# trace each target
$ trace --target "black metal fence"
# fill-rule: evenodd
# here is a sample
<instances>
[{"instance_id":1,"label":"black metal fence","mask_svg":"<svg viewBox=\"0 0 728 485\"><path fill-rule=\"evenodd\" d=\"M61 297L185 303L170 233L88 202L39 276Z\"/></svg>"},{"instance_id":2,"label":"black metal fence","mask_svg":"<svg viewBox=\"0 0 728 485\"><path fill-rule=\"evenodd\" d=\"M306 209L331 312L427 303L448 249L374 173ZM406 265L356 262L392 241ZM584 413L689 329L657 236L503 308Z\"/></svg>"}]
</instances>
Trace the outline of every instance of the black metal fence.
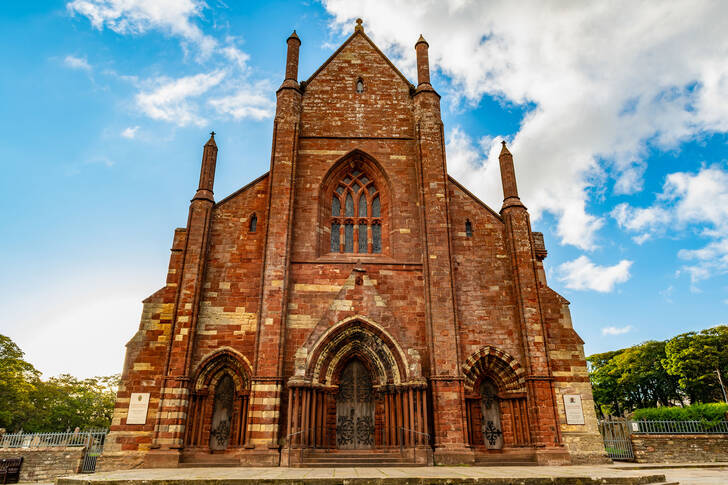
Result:
<instances>
[{"instance_id":1,"label":"black metal fence","mask_svg":"<svg viewBox=\"0 0 728 485\"><path fill-rule=\"evenodd\" d=\"M56 433L23 433L5 434L0 437L0 448L29 449L52 447L85 447L85 451L81 469L82 473L94 473L97 460L102 452L108 430L88 430L86 431Z\"/></svg>"},{"instance_id":2,"label":"black metal fence","mask_svg":"<svg viewBox=\"0 0 728 485\"><path fill-rule=\"evenodd\" d=\"M630 438L630 430L629 423L624 418L610 418L598 421L598 427L603 438L606 452L608 456L614 460L625 460L630 461L634 459L634 455Z\"/></svg>"},{"instance_id":3,"label":"black metal fence","mask_svg":"<svg viewBox=\"0 0 728 485\"><path fill-rule=\"evenodd\" d=\"M680 421L641 420L637 421L631 421L631 431L635 433L660 434L728 434L728 421L708 422L710 421Z\"/></svg>"}]
</instances>

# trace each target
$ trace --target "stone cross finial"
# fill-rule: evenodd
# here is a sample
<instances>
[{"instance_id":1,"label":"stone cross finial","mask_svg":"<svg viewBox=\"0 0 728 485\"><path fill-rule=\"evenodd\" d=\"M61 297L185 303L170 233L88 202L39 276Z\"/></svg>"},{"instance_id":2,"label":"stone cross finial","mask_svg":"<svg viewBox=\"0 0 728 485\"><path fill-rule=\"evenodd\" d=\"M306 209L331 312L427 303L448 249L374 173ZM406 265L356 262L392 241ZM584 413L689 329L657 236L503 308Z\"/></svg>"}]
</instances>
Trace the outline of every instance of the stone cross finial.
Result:
<instances>
[{"instance_id":1,"label":"stone cross finial","mask_svg":"<svg viewBox=\"0 0 728 485\"><path fill-rule=\"evenodd\" d=\"M356 21L355 31L358 31L363 32L363 28L362 23L363 22L361 18L357 18Z\"/></svg>"}]
</instances>

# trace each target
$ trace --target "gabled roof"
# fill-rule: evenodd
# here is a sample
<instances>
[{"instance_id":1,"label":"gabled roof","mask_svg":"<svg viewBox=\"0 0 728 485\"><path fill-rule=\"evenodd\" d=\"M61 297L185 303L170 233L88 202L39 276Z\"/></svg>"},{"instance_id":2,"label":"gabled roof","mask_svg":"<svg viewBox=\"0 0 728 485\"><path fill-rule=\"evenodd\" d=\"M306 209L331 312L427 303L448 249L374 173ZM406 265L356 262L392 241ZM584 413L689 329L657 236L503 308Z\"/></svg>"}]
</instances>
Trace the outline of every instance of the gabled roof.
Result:
<instances>
[{"instance_id":1,"label":"gabled roof","mask_svg":"<svg viewBox=\"0 0 728 485\"><path fill-rule=\"evenodd\" d=\"M360 36L368 42L374 49L395 72L408 86L414 88L414 86L389 59L363 31L363 28L357 28L354 32L330 57L304 82L308 84L330 63L345 47L351 43L356 36Z\"/></svg>"}]
</instances>

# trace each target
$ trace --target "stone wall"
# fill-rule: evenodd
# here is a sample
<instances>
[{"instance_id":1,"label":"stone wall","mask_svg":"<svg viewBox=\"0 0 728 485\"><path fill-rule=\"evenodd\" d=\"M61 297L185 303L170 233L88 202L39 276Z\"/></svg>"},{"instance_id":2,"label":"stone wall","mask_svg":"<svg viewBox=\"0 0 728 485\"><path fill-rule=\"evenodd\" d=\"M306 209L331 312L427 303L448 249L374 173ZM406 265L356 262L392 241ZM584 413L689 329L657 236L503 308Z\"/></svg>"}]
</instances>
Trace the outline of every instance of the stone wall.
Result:
<instances>
[{"instance_id":1,"label":"stone wall","mask_svg":"<svg viewBox=\"0 0 728 485\"><path fill-rule=\"evenodd\" d=\"M728 434L653 435L647 434L632 434L631 439L636 463L675 463L698 462L728 462Z\"/></svg>"},{"instance_id":2,"label":"stone wall","mask_svg":"<svg viewBox=\"0 0 728 485\"><path fill-rule=\"evenodd\" d=\"M41 448L25 449L21 448L7 449L0 449L0 459L7 459L23 457L23 462L20 472L20 482L38 481L53 481L56 477L78 473L81 468L85 447L70 447L64 448L55 447L51 448Z\"/></svg>"}]
</instances>

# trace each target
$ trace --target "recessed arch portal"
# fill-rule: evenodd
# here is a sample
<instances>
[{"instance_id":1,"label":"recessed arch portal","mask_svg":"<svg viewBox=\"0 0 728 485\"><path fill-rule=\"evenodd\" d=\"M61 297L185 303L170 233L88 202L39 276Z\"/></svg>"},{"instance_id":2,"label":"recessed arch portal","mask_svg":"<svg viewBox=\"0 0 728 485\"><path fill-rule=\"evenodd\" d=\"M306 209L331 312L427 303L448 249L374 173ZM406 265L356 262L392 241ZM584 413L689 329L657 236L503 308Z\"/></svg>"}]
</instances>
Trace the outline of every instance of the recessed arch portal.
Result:
<instances>
[{"instance_id":1,"label":"recessed arch portal","mask_svg":"<svg viewBox=\"0 0 728 485\"><path fill-rule=\"evenodd\" d=\"M203 359L194 371L190 388L188 420L186 424L184 441L185 447L208 450L222 451L243 446L246 440L249 403L251 368L245 357L232 349L224 348L214 352Z\"/></svg>"},{"instance_id":2,"label":"recessed arch portal","mask_svg":"<svg viewBox=\"0 0 728 485\"><path fill-rule=\"evenodd\" d=\"M525 371L520 364L514 357L503 351L491 346L484 346L470 356L463 365L464 383L466 391L470 392L477 390L477 386L484 377L488 377L494 381L500 392L525 392Z\"/></svg>"},{"instance_id":3,"label":"recessed arch portal","mask_svg":"<svg viewBox=\"0 0 728 485\"><path fill-rule=\"evenodd\" d=\"M401 347L385 329L361 316L355 316L341 321L333 326L318 339L307 359L307 375L314 384L333 385L336 373L340 366L355 356L366 362L372 374L374 385L381 386L388 384L400 384L408 381L408 371L407 360Z\"/></svg>"}]
</instances>

